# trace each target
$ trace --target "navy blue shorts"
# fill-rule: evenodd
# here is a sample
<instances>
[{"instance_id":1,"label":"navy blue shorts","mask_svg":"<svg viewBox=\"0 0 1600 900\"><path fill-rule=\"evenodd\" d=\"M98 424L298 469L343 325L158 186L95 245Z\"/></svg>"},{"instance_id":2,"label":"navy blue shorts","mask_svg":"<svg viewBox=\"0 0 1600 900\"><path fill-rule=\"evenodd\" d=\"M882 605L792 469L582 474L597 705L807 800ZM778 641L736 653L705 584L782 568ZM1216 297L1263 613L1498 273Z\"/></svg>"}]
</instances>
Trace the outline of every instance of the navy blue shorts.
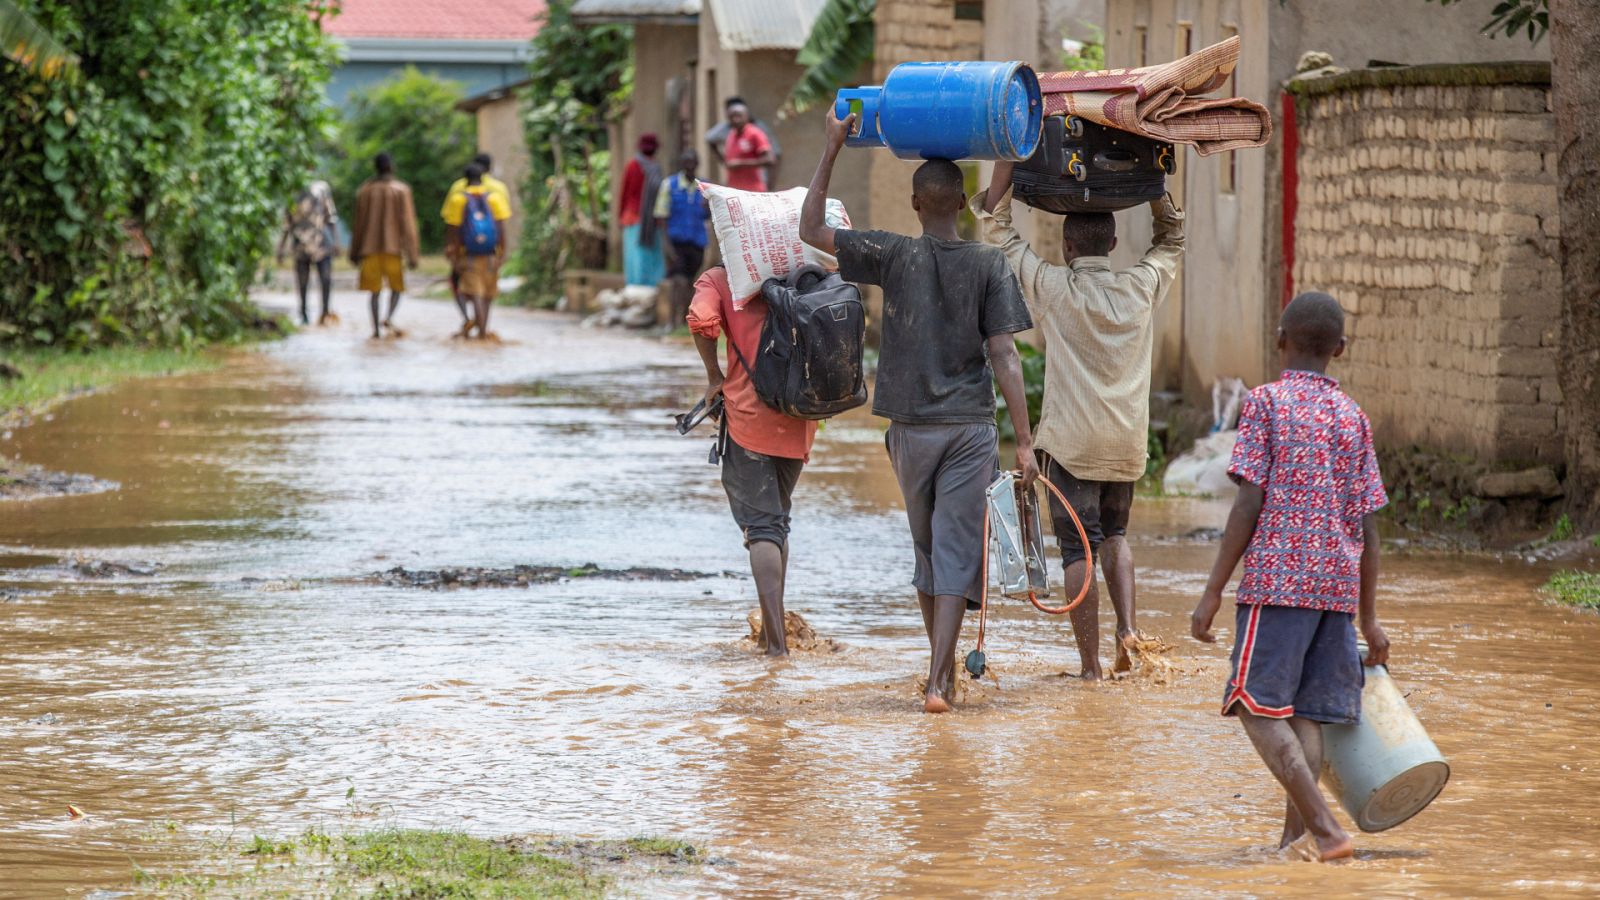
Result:
<instances>
[{"instance_id":1,"label":"navy blue shorts","mask_svg":"<svg viewBox=\"0 0 1600 900\"><path fill-rule=\"evenodd\" d=\"M1230 715L1240 703L1252 715L1273 718L1298 717L1328 724L1353 724L1359 721L1364 674L1356 642L1353 614L1271 605L1238 604L1236 615L1236 639L1232 654L1232 674L1224 696L1222 715Z\"/></svg>"}]
</instances>

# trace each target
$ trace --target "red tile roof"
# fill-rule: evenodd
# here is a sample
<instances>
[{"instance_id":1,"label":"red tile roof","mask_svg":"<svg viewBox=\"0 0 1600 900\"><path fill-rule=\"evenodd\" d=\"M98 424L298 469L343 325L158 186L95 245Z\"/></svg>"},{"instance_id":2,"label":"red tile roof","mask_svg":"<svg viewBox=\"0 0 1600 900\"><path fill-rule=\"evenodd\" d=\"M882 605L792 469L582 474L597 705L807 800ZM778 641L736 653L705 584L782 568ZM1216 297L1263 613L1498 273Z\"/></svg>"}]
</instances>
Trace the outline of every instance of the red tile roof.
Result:
<instances>
[{"instance_id":1,"label":"red tile roof","mask_svg":"<svg viewBox=\"0 0 1600 900\"><path fill-rule=\"evenodd\" d=\"M536 34L546 5L545 0L341 0L339 14L324 21L325 32L339 38L360 38L529 40Z\"/></svg>"}]
</instances>

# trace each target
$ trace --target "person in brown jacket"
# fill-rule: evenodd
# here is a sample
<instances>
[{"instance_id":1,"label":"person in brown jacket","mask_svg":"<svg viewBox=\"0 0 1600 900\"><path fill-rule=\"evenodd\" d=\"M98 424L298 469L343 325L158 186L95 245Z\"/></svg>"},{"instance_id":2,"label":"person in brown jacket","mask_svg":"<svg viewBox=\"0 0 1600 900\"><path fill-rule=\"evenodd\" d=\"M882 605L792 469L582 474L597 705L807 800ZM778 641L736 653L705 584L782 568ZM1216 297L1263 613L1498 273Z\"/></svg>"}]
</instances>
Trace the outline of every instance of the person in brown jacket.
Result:
<instances>
[{"instance_id":1,"label":"person in brown jacket","mask_svg":"<svg viewBox=\"0 0 1600 900\"><path fill-rule=\"evenodd\" d=\"M392 157L387 153L380 153L373 159L377 175L363 183L356 197L356 210L350 245L350 260L360 268L359 289L371 293L370 306L374 338L381 337L379 313L381 293L386 282L391 292L387 314L380 323L398 337L400 333L391 323L405 285L401 258L411 270L417 269L420 248L412 192L409 186L394 176Z\"/></svg>"}]
</instances>

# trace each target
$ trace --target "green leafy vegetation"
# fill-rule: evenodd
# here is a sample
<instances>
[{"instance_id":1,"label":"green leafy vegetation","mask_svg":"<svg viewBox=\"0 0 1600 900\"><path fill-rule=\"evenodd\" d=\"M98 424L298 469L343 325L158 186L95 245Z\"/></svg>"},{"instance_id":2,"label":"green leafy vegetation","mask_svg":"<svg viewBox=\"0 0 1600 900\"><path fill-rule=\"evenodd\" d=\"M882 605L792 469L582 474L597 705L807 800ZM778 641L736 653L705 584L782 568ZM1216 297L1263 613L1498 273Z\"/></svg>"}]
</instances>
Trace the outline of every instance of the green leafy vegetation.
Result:
<instances>
[{"instance_id":1,"label":"green leafy vegetation","mask_svg":"<svg viewBox=\"0 0 1600 900\"><path fill-rule=\"evenodd\" d=\"M533 46L523 120L530 165L522 192L527 215L514 266L526 278L519 300L537 305L553 305L561 292L561 271L570 268L604 269L607 262L607 235L610 211L610 153L624 151L608 146L607 124L621 116L632 94L632 27L627 25L578 26L571 16L572 0L551 0Z\"/></svg>"},{"instance_id":2,"label":"green leafy vegetation","mask_svg":"<svg viewBox=\"0 0 1600 900\"><path fill-rule=\"evenodd\" d=\"M1553 575L1541 589L1560 603L1584 608L1600 610L1600 573L1569 570L1564 570Z\"/></svg>"},{"instance_id":3,"label":"green leafy vegetation","mask_svg":"<svg viewBox=\"0 0 1600 900\"><path fill-rule=\"evenodd\" d=\"M1572 539L1577 532L1574 523L1569 514L1564 513L1559 516L1553 527L1549 538L1550 542L1560 542Z\"/></svg>"},{"instance_id":4,"label":"green leafy vegetation","mask_svg":"<svg viewBox=\"0 0 1600 900\"><path fill-rule=\"evenodd\" d=\"M1548 30L1549 24L1548 0L1501 0L1492 8L1489 21L1481 28L1481 32L1495 38L1501 33L1508 37L1513 37L1524 30L1530 42L1535 43L1542 39ZM1446 7L1461 0L1428 0Z\"/></svg>"},{"instance_id":5,"label":"green leafy vegetation","mask_svg":"<svg viewBox=\"0 0 1600 900\"><path fill-rule=\"evenodd\" d=\"M19 374L15 377L0 380L0 424L14 414L36 414L61 398L134 378L166 375L178 372L212 369L222 365L218 355L190 348L154 349L130 347L111 347L79 352L48 349L30 349L8 353L8 361Z\"/></svg>"},{"instance_id":6,"label":"green leafy vegetation","mask_svg":"<svg viewBox=\"0 0 1600 900\"><path fill-rule=\"evenodd\" d=\"M1016 346L1021 362L1030 426L1036 426L1041 415L1045 376L1045 353L1029 344L1018 342ZM1015 441L1016 436L1010 420L1009 411L1004 398L997 390L996 421L1001 441Z\"/></svg>"},{"instance_id":7,"label":"green leafy vegetation","mask_svg":"<svg viewBox=\"0 0 1600 900\"><path fill-rule=\"evenodd\" d=\"M422 249L426 253L442 252L445 226L439 214L449 184L458 179L476 152L476 119L454 107L465 96L461 83L443 80L408 66L399 73L354 95L328 162L336 203L346 219L353 219L355 196L363 182L374 175L373 158L382 151L392 156L397 176L412 188Z\"/></svg>"},{"instance_id":8,"label":"green leafy vegetation","mask_svg":"<svg viewBox=\"0 0 1600 900\"><path fill-rule=\"evenodd\" d=\"M804 112L818 104L830 101L838 88L853 81L858 71L874 58L875 38L874 15L877 0L828 0L815 21L805 43L797 54L796 62L807 68L793 87L784 105L784 114Z\"/></svg>"},{"instance_id":9,"label":"green leafy vegetation","mask_svg":"<svg viewBox=\"0 0 1600 900\"><path fill-rule=\"evenodd\" d=\"M236 335L257 320L245 291L266 254L285 204L312 170L315 145L331 121L322 96L335 52L318 25L327 8L318 0L153 0L90 4L68 0L30 0L19 7L79 62L79 78L43 79L10 60L0 62L0 222L0 343L81 347L134 342L175 345Z\"/></svg>"},{"instance_id":10,"label":"green leafy vegetation","mask_svg":"<svg viewBox=\"0 0 1600 900\"><path fill-rule=\"evenodd\" d=\"M1063 49L1058 58L1062 71L1100 71L1107 68L1105 60L1104 30L1091 23L1083 23L1084 30L1090 37L1080 42L1081 46L1076 51Z\"/></svg>"}]
</instances>

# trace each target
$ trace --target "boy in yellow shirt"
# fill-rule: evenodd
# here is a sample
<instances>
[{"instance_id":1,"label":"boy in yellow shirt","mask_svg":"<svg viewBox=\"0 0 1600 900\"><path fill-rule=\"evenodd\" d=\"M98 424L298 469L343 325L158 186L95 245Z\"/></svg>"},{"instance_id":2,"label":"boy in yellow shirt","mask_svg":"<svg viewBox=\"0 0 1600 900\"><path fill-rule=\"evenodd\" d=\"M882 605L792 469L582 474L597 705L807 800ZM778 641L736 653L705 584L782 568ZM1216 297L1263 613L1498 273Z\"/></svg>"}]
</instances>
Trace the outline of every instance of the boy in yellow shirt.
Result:
<instances>
[{"instance_id":1,"label":"boy in yellow shirt","mask_svg":"<svg viewBox=\"0 0 1600 900\"><path fill-rule=\"evenodd\" d=\"M507 210L512 208L510 191L506 184L492 175L492 156L487 153L478 153L471 162L481 167L483 171L482 184L492 194L498 194L503 200ZM450 284L452 295L463 318L463 335L470 329L474 321L472 311L464 300L460 290L460 273L453 268L450 275ZM448 189L445 203L447 207L454 197L465 192L467 185L467 180L463 177L452 183Z\"/></svg>"},{"instance_id":2,"label":"boy in yellow shirt","mask_svg":"<svg viewBox=\"0 0 1600 900\"><path fill-rule=\"evenodd\" d=\"M446 225L446 254L452 263L459 289L459 301L464 308L469 301L476 315L464 326L462 336L470 337L475 326L479 339L487 338L489 310L498 292L498 274L505 257L505 223L512 215L505 191L493 191L485 182L484 168L475 162L466 167L463 190L450 192L441 211Z\"/></svg>"}]
</instances>

